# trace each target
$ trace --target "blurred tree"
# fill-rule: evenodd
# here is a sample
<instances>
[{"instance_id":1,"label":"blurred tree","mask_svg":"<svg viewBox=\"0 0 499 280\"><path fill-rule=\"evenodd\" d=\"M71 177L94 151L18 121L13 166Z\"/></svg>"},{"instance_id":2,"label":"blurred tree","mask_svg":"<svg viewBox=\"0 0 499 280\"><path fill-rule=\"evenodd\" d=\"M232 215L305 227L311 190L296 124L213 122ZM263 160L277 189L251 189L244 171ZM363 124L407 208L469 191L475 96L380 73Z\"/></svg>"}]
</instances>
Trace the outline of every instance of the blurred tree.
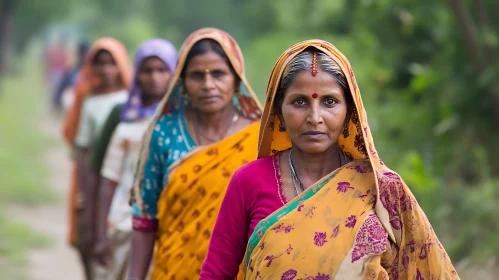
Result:
<instances>
[{"instance_id":1,"label":"blurred tree","mask_svg":"<svg viewBox=\"0 0 499 280\"><path fill-rule=\"evenodd\" d=\"M5 74L9 72L11 67L11 52L13 40L13 18L14 4L14 0L1 0L0 5L0 77Z\"/></svg>"}]
</instances>

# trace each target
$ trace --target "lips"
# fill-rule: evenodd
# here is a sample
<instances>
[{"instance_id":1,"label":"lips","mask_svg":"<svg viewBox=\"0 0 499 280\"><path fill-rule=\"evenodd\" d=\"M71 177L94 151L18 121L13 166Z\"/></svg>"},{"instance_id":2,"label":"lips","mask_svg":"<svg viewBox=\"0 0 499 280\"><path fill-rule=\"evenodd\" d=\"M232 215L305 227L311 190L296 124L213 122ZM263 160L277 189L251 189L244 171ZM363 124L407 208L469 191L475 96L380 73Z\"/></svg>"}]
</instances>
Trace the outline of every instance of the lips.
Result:
<instances>
[{"instance_id":1,"label":"lips","mask_svg":"<svg viewBox=\"0 0 499 280\"><path fill-rule=\"evenodd\" d=\"M326 135L326 133L319 131L308 131L304 133L303 134L303 135L309 138L315 139L320 138Z\"/></svg>"},{"instance_id":2,"label":"lips","mask_svg":"<svg viewBox=\"0 0 499 280\"><path fill-rule=\"evenodd\" d=\"M202 96L204 97L199 97L199 100L205 102L215 101L216 100L221 98L218 96Z\"/></svg>"}]
</instances>

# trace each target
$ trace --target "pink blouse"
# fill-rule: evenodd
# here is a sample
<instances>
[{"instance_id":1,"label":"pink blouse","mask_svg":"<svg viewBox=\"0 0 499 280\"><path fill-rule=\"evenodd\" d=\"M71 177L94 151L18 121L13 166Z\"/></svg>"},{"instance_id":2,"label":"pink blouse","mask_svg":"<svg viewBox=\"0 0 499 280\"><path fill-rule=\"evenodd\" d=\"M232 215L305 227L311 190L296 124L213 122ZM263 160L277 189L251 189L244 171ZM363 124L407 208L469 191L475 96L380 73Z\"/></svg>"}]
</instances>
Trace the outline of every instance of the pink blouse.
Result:
<instances>
[{"instance_id":1,"label":"pink blouse","mask_svg":"<svg viewBox=\"0 0 499 280\"><path fill-rule=\"evenodd\" d=\"M279 154L254 161L238 169L233 175L224 198L211 238L207 256L203 264L200 279L235 279L238 273L239 266L243 260L248 240L258 222L265 218L288 202L283 195L279 163Z\"/></svg>"}]
</instances>

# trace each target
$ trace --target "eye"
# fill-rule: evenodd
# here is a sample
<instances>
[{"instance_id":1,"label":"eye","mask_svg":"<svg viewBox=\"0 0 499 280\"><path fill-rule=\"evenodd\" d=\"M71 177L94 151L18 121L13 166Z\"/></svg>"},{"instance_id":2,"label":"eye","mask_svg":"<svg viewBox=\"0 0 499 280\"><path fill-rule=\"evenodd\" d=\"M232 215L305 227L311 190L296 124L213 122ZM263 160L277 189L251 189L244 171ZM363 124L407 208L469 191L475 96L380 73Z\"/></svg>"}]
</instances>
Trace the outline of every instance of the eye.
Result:
<instances>
[{"instance_id":1,"label":"eye","mask_svg":"<svg viewBox=\"0 0 499 280\"><path fill-rule=\"evenodd\" d=\"M226 75L227 74L223 71L219 70L215 70L211 72L211 73L214 78L220 78Z\"/></svg>"},{"instance_id":2,"label":"eye","mask_svg":"<svg viewBox=\"0 0 499 280\"><path fill-rule=\"evenodd\" d=\"M294 101L293 102L294 105L297 106L302 107L300 106L305 106L306 104L306 103L305 99L301 98L299 98Z\"/></svg>"},{"instance_id":3,"label":"eye","mask_svg":"<svg viewBox=\"0 0 499 280\"><path fill-rule=\"evenodd\" d=\"M337 103L335 99L331 98L327 98L324 100L324 104L328 106L332 106L336 104Z\"/></svg>"},{"instance_id":4,"label":"eye","mask_svg":"<svg viewBox=\"0 0 499 280\"><path fill-rule=\"evenodd\" d=\"M193 72L189 75L191 79L196 80L203 80L204 78L204 73L200 72Z\"/></svg>"}]
</instances>

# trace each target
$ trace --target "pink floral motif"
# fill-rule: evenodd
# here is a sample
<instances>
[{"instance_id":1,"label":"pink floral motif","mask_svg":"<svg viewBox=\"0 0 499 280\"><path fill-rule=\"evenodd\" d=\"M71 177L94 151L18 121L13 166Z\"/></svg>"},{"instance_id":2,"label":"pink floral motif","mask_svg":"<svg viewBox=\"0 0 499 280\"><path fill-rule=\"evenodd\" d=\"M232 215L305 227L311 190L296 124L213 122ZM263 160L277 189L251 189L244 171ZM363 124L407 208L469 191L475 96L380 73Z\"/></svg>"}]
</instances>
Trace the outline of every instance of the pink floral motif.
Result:
<instances>
[{"instance_id":1,"label":"pink floral motif","mask_svg":"<svg viewBox=\"0 0 499 280\"><path fill-rule=\"evenodd\" d=\"M349 228L353 228L354 227L356 223L356 219L355 215L351 215L351 216L347 218L346 224L345 226Z\"/></svg>"},{"instance_id":2,"label":"pink floral motif","mask_svg":"<svg viewBox=\"0 0 499 280\"><path fill-rule=\"evenodd\" d=\"M400 205L400 211L403 212L413 209L411 200L407 196L404 190L401 179L396 173L390 172L386 172L382 174L377 173L380 189L380 198L382 203L384 207L388 212L390 217L390 223L393 228L397 230L400 230L402 226L399 215L398 208Z\"/></svg>"},{"instance_id":3,"label":"pink floral motif","mask_svg":"<svg viewBox=\"0 0 499 280\"><path fill-rule=\"evenodd\" d=\"M313 278L313 280L329 280L331 279L329 275L319 273L318 275Z\"/></svg>"},{"instance_id":4,"label":"pink floral motif","mask_svg":"<svg viewBox=\"0 0 499 280\"><path fill-rule=\"evenodd\" d=\"M273 230L277 233L284 232L284 233L288 233L292 230L294 229L293 225L286 225L285 227L284 223L280 223L280 224L276 226L273 228L271 229Z\"/></svg>"},{"instance_id":5,"label":"pink floral motif","mask_svg":"<svg viewBox=\"0 0 499 280\"><path fill-rule=\"evenodd\" d=\"M313 206L309 208L305 216L311 218L313 217L314 213L313 211L318 207L315 206Z\"/></svg>"},{"instance_id":6,"label":"pink floral motif","mask_svg":"<svg viewBox=\"0 0 499 280\"><path fill-rule=\"evenodd\" d=\"M399 278L398 262L396 260L393 264L393 265L389 270L389 274L393 280L398 280ZM398 259L399 257L399 253L398 251L394 259Z\"/></svg>"},{"instance_id":7,"label":"pink floral motif","mask_svg":"<svg viewBox=\"0 0 499 280\"><path fill-rule=\"evenodd\" d=\"M339 225L337 225L334 229L332 235L330 236L334 238L338 236L339 230Z\"/></svg>"},{"instance_id":8,"label":"pink floral motif","mask_svg":"<svg viewBox=\"0 0 499 280\"><path fill-rule=\"evenodd\" d=\"M282 253L277 256L272 255L266 256L264 260L268 262L267 263L266 267L270 267L271 263L272 265L273 260L278 258L285 254L291 254L291 253L293 249L290 243L289 246L283 253Z\"/></svg>"},{"instance_id":9,"label":"pink floral motif","mask_svg":"<svg viewBox=\"0 0 499 280\"><path fill-rule=\"evenodd\" d=\"M409 259L410 261L407 251L407 249L403 249L402 262L403 267L406 269L407 269L409 264Z\"/></svg>"},{"instance_id":10,"label":"pink floral motif","mask_svg":"<svg viewBox=\"0 0 499 280\"><path fill-rule=\"evenodd\" d=\"M281 275L281 280L293 280L297 275L297 271L292 269L289 270L283 273L282 277Z\"/></svg>"},{"instance_id":11,"label":"pink floral motif","mask_svg":"<svg viewBox=\"0 0 499 280\"><path fill-rule=\"evenodd\" d=\"M304 207L304 203L302 202L301 201L297 209L298 212L301 212L303 207Z\"/></svg>"},{"instance_id":12,"label":"pink floral motif","mask_svg":"<svg viewBox=\"0 0 499 280\"><path fill-rule=\"evenodd\" d=\"M343 192L343 193L347 192L348 189L355 189L352 187L351 186L349 182L339 182L337 188L337 193Z\"/></svg>"},{"instance_id":13,"label":"pink floral motif","mask_svg":"<svg viewBox=\"0 0 499 280\"><path fill-rule=\"evenodd\" d=\"M367 190L366 193L367 194L362 194L357 197L360 198L363 202L364 200L364 198L368 196L370 194L371 190Z\"/></svg>"},{"instance_id":14,"label":"pink floral motif","mask_svg":"<svg viewBox=\"0 0 499 280\"><path fill-rule=\"evenodd\" d=\"M263 228L260 228L257 232L259 238L262 238L263 234Z\"/></svg>"},{"instance_id":15,"label":"pink floral motif","mask_svg":"<svg viewBox=\"0 0 499 280\"><path fill-rule=\"evenodd\" d=\"M413 239L412 241L411 241L406 244L406 248L408 247L410 248L410 252L413 253L415 250L415 243Z\"/></svg>"},{"instance_id":16,"label":"pink floral motif","mask_svg":"<svg viewBox=\"0 0 499 280\"><path fill-rule=\"evenodd\" d=\"M423 278L419 269L417 269L416 274L416 280L424 280L424 278Z\"/></svg>"},{"instance_id":17,"label":"pink floral motif","mask_svg":"<svg viewBox=\"0 0 499 280\"><path fill-rule=\"evenodd\" d=\"M388 239L387 234L385 230L379 220L375 214L369 214L369 215L361 226L357 234L354 247L352 253L352 263L367 255L377 255L383 253L386 249L386 244Z\"/></svg>"},{"instance_id":18,"label":"pink floral motif","mask_svg":"<svg viewBox=\"0 0 499 280\"><path fill-rule=\"evenodd\" d=\"M315 232L314 240L314 244L319 247L321 247L327 242L326 238L327 238L326 232Z\"/></svg>"},{"instance_id":19,"label":"pink floral motif","mask_svg":"<svg viewBox=\"0 0 499 280\"><path fill-rule=\"evenodd\" d=\"M363 174L367 172L367 170L365 170L360 166L355 166L355 170L359 173Z\"/></svg>"},{"instance_id":20,"label":"pink floral motif","mask_svg":"<svg viewBox=\"0 0 499 280\"><path fill-rule=\"evenodd\" d=\"M424 243L421 248L420 254L419 255L419 259L423 260L426 259L427 256L430 250L433 243L430 238L426 238L425 242Z\"/></svg>"},{"instance_id":21,"label":"pink floral motif","mask_svg":"<svg viewBox=\"0 0 499 280\"><path fill-rule=\"evenodd\" d=\"M248 266L250 270L250 271L254 271L254 267L252 266L253 260L254 259L250 259L248 265Z\"/></svg>"}]
</instances>

